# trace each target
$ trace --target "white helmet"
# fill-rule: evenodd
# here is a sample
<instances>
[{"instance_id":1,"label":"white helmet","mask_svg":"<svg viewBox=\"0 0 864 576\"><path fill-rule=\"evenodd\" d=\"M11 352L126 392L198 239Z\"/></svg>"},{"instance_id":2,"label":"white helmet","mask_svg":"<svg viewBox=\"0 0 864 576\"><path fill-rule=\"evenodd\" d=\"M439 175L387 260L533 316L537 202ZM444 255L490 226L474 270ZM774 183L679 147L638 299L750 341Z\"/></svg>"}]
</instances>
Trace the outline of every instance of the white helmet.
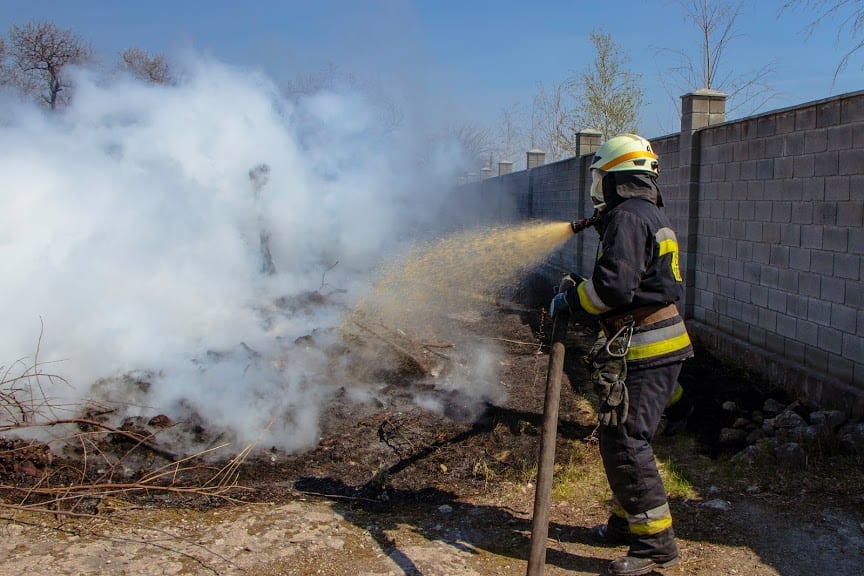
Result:
<instances>
[{"instance_id":1,"label":"white helmet","mask_svg":"<svg viewBox=\"0 0 864 576\"><path fill-rule=\"evenodd\" d=\"M646 139L634 134L624 134L612 138L603 143L596 152L590 168L592 174L591 197L596 209L602 209L605 205L602 187L603 176L610 172L626 172L645 173L659 175L659 164L658 157L654 153L650 142Z\"/></svg>"}]
</instances>

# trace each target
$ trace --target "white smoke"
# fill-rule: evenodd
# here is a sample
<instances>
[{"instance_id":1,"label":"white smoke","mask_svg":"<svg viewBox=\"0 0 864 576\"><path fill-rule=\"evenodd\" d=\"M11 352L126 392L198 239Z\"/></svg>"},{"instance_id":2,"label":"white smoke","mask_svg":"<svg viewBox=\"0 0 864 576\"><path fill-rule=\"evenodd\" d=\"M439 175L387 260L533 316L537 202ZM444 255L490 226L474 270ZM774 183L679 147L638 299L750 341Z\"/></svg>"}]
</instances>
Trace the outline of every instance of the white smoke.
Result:
<instances>
[{"instance_id":1,"label":"white smoke","mask_svg":"<svg viewBox=\"0 0 864 576\"><path fill-rule=\"evenodd\" d=\"M212 61L189 62L184 81L176 86L144 85L125 78L103 79L83 70L77 77L74 104L54 115L5 95L0 102L0 299L5 310L0 338L0 362L9 378L27 369L61 376L67 383L41 377L39 384L50 406L72 406L85 398L126 404L131 413L173 415L181 405L199 415L208 428L225 430L241 444L258 440L293 451L317 441L319 406L340 384L323 352L345 313L369 288L376 266L447 200L427 191L446 189L453 180L436 180L436 153L406 125L381 129L375 104L359 95L332 89L288 101L269 78ZM137 391L120 387L120 376L137 373L146 384ZM304 307L304 297L326 294L329 306ZM296 346L295 340L312 335L317 346ZM424 154L423 172L416 159Z\"/></svg>"}]
</instances>

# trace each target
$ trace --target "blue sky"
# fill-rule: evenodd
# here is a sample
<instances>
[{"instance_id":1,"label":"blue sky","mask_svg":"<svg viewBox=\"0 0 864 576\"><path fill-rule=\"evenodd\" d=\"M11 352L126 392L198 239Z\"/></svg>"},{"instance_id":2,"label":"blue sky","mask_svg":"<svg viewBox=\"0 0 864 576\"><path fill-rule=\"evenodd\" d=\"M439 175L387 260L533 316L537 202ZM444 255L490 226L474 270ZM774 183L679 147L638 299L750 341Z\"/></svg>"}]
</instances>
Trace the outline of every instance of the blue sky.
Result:
<instances>
[{"instance_id":1,"label":"blue sky","mask_svg":"<svg viewBox=\"0 0 864 576\"><path fill-rule=\"evenodd\" d=\"M539 83L550 86L586 69L594 58L588 35L602 26L629 57L629 69L641 73L646 105L640 117L640 131L650 138L677 131L675 86L669 87L670 51L684 51L698 57L698 30L685 20L680 4L672 0L605 2L550 0L540 3L506 0L384 0L254 1L202 0L133 2L98 0L0 0L0 32L31 19L47 19L79 33L106 62L130 46L170 56L192 48L230 64L261 69L278 83L334 63L340 70L388 83L403 83L406 91L421 91L438 105L430 114L446 114L452 121L495 126L503 109L529 105ZM829 20L808 36L806 28L814 13L803 9L781 11L782 0L753 0L745 4L736 28L739 35L725 54L722 71L742 73L770 64L775 71L768 81L778 94L763 110L771 110L864 88L864 54L853 60L847 70L833 83L834 68L852 41L839 20Z\"/></svg>"}]
</instances>

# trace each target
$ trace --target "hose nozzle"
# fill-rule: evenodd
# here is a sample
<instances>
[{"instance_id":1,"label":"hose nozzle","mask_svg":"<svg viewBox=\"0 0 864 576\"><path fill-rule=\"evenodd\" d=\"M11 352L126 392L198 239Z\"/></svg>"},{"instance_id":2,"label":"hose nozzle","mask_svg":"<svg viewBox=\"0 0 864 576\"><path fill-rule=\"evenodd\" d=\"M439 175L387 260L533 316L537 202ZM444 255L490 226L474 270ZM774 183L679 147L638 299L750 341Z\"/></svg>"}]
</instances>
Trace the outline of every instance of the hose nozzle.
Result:
<instances>
[{"instance_id":1,"label":"hose nozzle","mask_svg":"<svg viewBox=\"0 0 864 576\"><path fill-rule=\"evenodd\" d=\"M574 234L581 232L593 226L598 223L600 218L599 215L596 214L590 218L577 220L571 222L571 228Z\"/></svg>"}]
</instances>

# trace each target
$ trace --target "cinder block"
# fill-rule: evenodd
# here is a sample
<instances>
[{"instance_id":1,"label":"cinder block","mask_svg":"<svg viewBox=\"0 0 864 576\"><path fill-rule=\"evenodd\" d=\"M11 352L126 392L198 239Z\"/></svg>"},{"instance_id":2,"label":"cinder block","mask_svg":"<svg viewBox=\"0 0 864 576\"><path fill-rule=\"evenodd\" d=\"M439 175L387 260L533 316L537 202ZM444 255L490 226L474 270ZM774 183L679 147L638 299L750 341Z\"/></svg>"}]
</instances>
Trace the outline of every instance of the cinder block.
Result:
<instances>
[{"instance_id":1,"label":"cinder block","mask_svg":"<svg viewBox=\"0 0 864 576\"><path fill-rule=\"evenodd\" d=\"M795 334L796 324L796 319L784 314L778 314L777 319L777 331L788 338Z\"/></svg>"},{"instance_id":2,"label":"cinder block","mask_svg":"<svg viewBox=\"0 0 864 576\"><path fill-rule=\"evenodd\" d=\"M787 306L786 313L798 319L806 319L807 311L807 303L808 301L806 297L796 294L789 294L787 297Z\"/></svg>"},{"instance_id":3,"label":"cinder block","mask_svg":"<svg viewBox=\"0 0 864 576\"><path fill-rule=\"evenodd\" d=\"M790 252L790 248L782 245L773 245L770 249L771 255L770 260L770 264L777 267L784 268L789 267Z\"/></svg>"},{"instance_id":4,"label":"cinder block","mask_svg":"<svg viewBox=\"0 0 864 576\"><path fill-rule=\"evenodd\" d=\"M813 273L802 273L799 276L799 291L802 296L806 296L812 298L819 298L821 294L821 286L822 278L820 275Z\"/></svg>"},{"instance_id":5,"label":"cinder block","mask_svg":"<svg viewBox=\"0 0 864 576\"><path fill-rule=\"evenodd\" d=\"M842 150L838 152L839 174L843 175L864 174L864 149L854 149L852 150Z\"/></svg>"},{"instance_id":6,"label":"cinder block","mask_svg":"<svg viewBox=\"0 0 864 576\"><path fill-rule=\"evenodd\" d=\"M777 289L770 289L768 293L768 309L774 311L781 313L786 313L786 298L787 294L785 291Z\"/></svg>"},{"instance_id":7,"label":"cinder block","mask_svg":"<svg viewBox=\"0 0 864 576\"><path fill-rule=\"evenodd\" d=\"M825 231L822 237L827 237L828 230L830 230L837 222L837 204L833 202L828 202L818 201L813 203L813 223L821 226L825 226ZM823 246L825 246L825 240L823 240Z\"/></svg>"},{"instance_id":8,"label":"cinder block","mask_svg":"<svg viewBox=\"0 0 864 576\"><path fill-rule=\"evenodd\" d=\"M826 326L830 325L831 317L831 303L820 299L810 298L808 302L808 306L807 319L816 324Z\"/></svg>"},{"instance_id":9,"label":"cinder block","mask_svg":"<svg viewBox=\"0 0 864 576\"><path fill-rule=\"evenodd\" d=\"M811 253L811 259L810 268L812 272L825 276L831 276L834 272L834 253L823 250L813 250Z\"/></svg>"},{"instance_id":10,"label":"cinder block","mask_svg":"<svg viewBox=\"0 0 864 576\"><path fill-rule=\"evenodd\" d=\"M841 304L835 303L831 305L831 326L845 333L854 335L857 331L857 311L855 308Z\"/></svg>"},{"instance_id":11,"label":"cinder block","mask_svg":"<svg viewBox=\"0 0 864 576\"><path fill-rule=\"evenodd\" d=\"M816 127L816 110L814 106L809 106L800 108L795 111L795 129L798 131L804 131L812 129Z\"/></svg>"},{"instance_id":12,"label":"cinder block","mask_svg":"<svg viewBox=\"0 0 864 576\"><path fill-rule=\"evenodd\" d=\"M844 227L830 226L825 226L823 230L823 236L822 245L823 249L836 252L846 252L848 248L848 228ZM836 205L827 203L822 205L817 205L817 220L824 218L825 222L816 222L825 224L832 220L836 221Z\"/></svg>"},{"instance_id":13,"label":"cinder block","mask_svg":"<svg viewBox=\"0 0 864 576\"><path fill-rule=\"evenodd\" d=\"M852 125L839 125L828 128L827 135L827 146L828 150L843 150L852 148L852 142L853 138Z\"/></svg>"},{"instance_id":14,"label":"cinder block","mask_svg":"<svg viewBox=\"0 0 864 576\"><path fill-rule=\"evenodd\" d=\"M813 322L799 319L796 322L795 336L797 340L806 345L812 346L816 346L818 341L818 325Z\"/></svg>"},{"instance_id":15,"label":"cinder block","mask_svg":"<svg viewBox=\"0 0 864 576\"><path fill-rule=\"evenodd\" d=\"M821 285L821 298L827 302L836 303L845 303L846 281L842 279L828 276L822 278Z\"/></svg>"},{"instance_id":16,"label":"cinder block","mask_svg":"<svg viewBox=\"0 0 864 576\"><path fill-rule=\"evenodd\" d=\"M813 176L815 169L815 159L813 155L808 155L804 156L795 156L793 162L793 178L808 178Z\"/></svg>"},{"instance_id":17,"label":"cinder block","mask_svg":"<svg viewBox=\"0 0 864 576\"><path fill-rule=\"evenodd\" d=\"M805 248L820 249L822 248L823 240L823 229L819 226L802 226L801 231L801 240L800 245ZM801 219L796 219L795 213L797 207L793 207L793 221L798 221L805 224L812 224L812 218L808 221L803 218ZM809 207L812 213L812 203Z\"/></svg>"},{"instance_id":18,"label":"cinder block","mask_svg":"<svg viewBox=\"0 0 864 576\"><path fill-rule=\"evenodd\" d=\"M840 226L861 228L864 224L864 203L857 201L851 201L849 202L839 202L837 206L838 211L837 216L837 224ZM850 230L850 235L853 230Z\"/></svg>"},{"instance_id":19,"label":"cinder block","mask_svg":"<svg viewBox=\"0 0 864 576\"><path fill-rule=\"evenodd\" d=\"M822 350L826 350L835 354L841 354L843 349L843 333L836 329L825 326L820 326L818 330L818 345Z\"/></svg>"},{"instance_id":20,"label":"cinder block","mask_svg":"<svg viewBox=\"0 0 864 576\"><path fill-rule=\"evenodd\" d=\"M767 305L768 295L768 288L760 285L752 285L751 288L750 295L751 303L757 306L763 307Z\"/></svg>"},{"instance_id":21,"label":"cinder block","mask_svg":"<svg viewBox=\"0 0 864 576\"><path fill-rule=\"evenodd\" d=\"M789 265L791 269L798 271L810 271L810 266L811 250L793 247L790 247L789 252Z\"/></svg>"},{"instance_id":22,"label":"cinder block","mask_svg":"<svg viewBox=\"0 0 864 576\"><path fill-rule=\"evenodd\" d=\"M827 130L823 129L813 130L805 132L804 136L805 140L805 145L804 152L807 154L815 154L822 153L828 150L828 141Z\"/></svg>"},{"instance_id":23,"label":"cinder block","mask_svg":"<svg viewBox=\"0 0 864 576\"><path fill-rule=\"evenodd\" d=\"M779 287L791 294L794 294L798 292L798 284L799 272L785 267L779 269Z\"/></svg>"},{"instance_id":24,"label":"cinder block","mask_svg":"<svg viewBox=\"0 0 864 576\"><path fill-rule=\"evenodd\" d=\"M783 224L781 227L781 241L784 245L795 246L800 246L801 242L801 226L798 224ZM794 214L795 205L792 209ZM793 217L790 213L790 220Z\"/></svg>"},{"instance_id":25,"label":"cinder block","mask_svg":"<svg viewBox=\"0 0 864 576\"><path fill-rule=\"evenodd\" d=\"M829 151L814 155L814 176L826 176L835 175L840 173L840 153L836 151ZM848 174L859 173L861 172L844 172Z\"/></svg>"},{"instance_id":26,"label":"cinder block","mask_svg":"<svg viewBox=\"0 0 864 576\"><path fill-rule=\"evenodd\" d=\"M846 175L842 176L826 177L824 183L824 197L826 201L840 202L850 200L850 176Z\"/></svg>"}]
</instances>

